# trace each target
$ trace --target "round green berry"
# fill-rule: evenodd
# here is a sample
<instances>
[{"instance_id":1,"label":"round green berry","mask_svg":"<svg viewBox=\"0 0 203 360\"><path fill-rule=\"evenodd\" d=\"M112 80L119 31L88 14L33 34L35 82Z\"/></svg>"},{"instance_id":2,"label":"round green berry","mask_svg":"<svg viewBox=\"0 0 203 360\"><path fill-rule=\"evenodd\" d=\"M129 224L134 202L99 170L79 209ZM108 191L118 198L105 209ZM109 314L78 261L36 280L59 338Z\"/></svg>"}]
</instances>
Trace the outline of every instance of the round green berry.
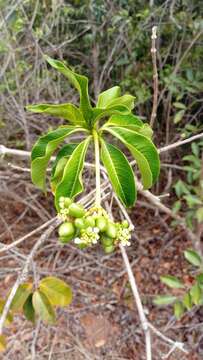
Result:
<instances>
[{"instance_id":1,"label":"round green berry","mask_svg":"<svg viewBox=\"0 0 203 360\"><path fill-rule=\"evenodd\" d=\"M60 226L58 230L59 236L62 240L63 239L67 238L68 241L72 239L75 233L75 228L73 224L73 223L70 222L66 222L61 225Z\"/></svg>"},{"instance_id":2,"label":"round green berry","mask_svg":"<svg viewBox=\"0 0 203 360\"><path fill-rule=\"evenodd\" d=\"M77 203L72 203L71 205L70 203L69 210L69 215L74 217L76 218L80 218L84 216L85 215L85 211L82 205L76 204Z\"/></svg>"},{"instance_id":3,"label":"round green berry","mask_svg":"<svg viewBox=\"0 0 203 360\"><path fill-rule=\"evenodd\" d=\"M76 228L80 229L84 229L86 227L85 223L84 218L76 218L74 222Z\"/></svg>"},{"instance_id":4,"label":"round green berry","mask_svg":"<svg viewBox=\"0 0 203 360\"><path fill-rule=\"evenodd\" d=\"M115 246L113 245L108 245L110 246L105 246L104 248L104 252L108 254L113 252L115 250Z\"/></svg>"},{"instance_id":5,"label":"round green berry","mask_svg":"<svg viewBox=\"0 0 203 360\"><path fill-rule=\"evenodd\" d=\"M71 198L65 197L64 200L64 206L65 208L69 208L69 206L70 206L72 202Z\"/></svg>"},{"instance_id":6,"label":"round green berry","mask_svg":"<svg viewBox=\"0 0 203 360\"><path fill-rule=\"evenodd\" d=\"M80 243L82 244L77 244L77 247L82 250L83 249L87 247L88 246L84 243Z\"/></svg>"},{"instance_id":7,"label":"round green berry","mask_svg":"<svg viewBox=\"0 0 203 360\"><path fill-rule=\"evenodd\" d=\"M99 216L96 220L96 227L99 228L100 231L103 232L107 229L107 221L103 216Z\"/></svg>"},{"instance_id":8,"label":"round green berry","mask_svg":"<svg viewBox=\"0 0 203 360\"><path fill-rule=\"evenodd\" d=\"M105 246L109 246L113 245L113 239L109 237L102 235L101 240L101 241L104 247Z\"/></svg>"},{"instance_id":9,"label":"round green berry","mask_svg":"<svg viewBox=\"0 0 203 360\"><path fill-rule=\"evenodd\" d=\"M117 232L116 225L113 223L108 223L106 231L106 235L112 238L116 238Z\"/></svg>"},{"instance_id":10,"label":"round green berry","mask_svg":"<svg viewBox=\"0 0 203 360\"><path fill-rule=\"evenodd\" d=\"M71 236L59 237L59 241L63 244L65 244L69 242L73 239L73 235L69 235Z\"/></svg>"},{"instance_id":11,"label":"round green berry","mask_svg":"<svg viewBox=\"0 0 203 360\"><path fill-rule=\"evenodd\" d=\"M87 228L88 227L94 227L95 225L95 219L91 216L87 216L84 221Z\"/></svg>"}]
</instances>

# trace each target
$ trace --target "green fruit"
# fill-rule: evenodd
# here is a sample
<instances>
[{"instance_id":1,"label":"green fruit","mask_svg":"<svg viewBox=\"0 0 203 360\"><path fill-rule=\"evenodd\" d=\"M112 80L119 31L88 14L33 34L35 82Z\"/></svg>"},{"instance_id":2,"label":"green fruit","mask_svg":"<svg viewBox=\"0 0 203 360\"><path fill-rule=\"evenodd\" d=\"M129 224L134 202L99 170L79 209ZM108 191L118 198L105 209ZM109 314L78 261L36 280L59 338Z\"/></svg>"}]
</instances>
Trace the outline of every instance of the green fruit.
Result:
<instances>
[{"instance_id":1,"label":"green fruit","mask_svg":"<svg viewBox=\"0 0 203 360\"><path fill-rule=\"evenodd\" d=\"M109 237L105 236L102 236L101 241L105 248L107 245L107 247L113 245L113 239Z\"/></svg>"},{"instance_id":2,"label":"green fruit","mask_svg":"<svg viewBox=\"0 0 203 360\"><path fill-rule=\"evenodd\" d=\"M67 238L69 241L69 238L72 239L75 233L75 228L73 224L74 223L68 222L66 222L61 225L60 226L58 230L59 236L61 238Z\"/></svg>"},{"instance_id":3,"label":"green fruit","mask_svg":"<svg viewBox=\"0 0 203 360\"><path fill-rule=\"evenodd\" d=\"M73 235L69 235L71 236L64 237L60 237L59 240L62 244L65 244L69 242L73 239Z\"/></svg>"},{"instance_id":4,"label":"green fruit","mask_svg":"<svg viewBox=\"0 0 203 360\"><path fill-rule=\"evenodd\" d=\"M70 204L69 209L69 215L72 216L76 218L80 218L84 216L85 215L85 211L83 207L83 206L80 205L75 203L71 203L73 204Z\"/></svg>"},{"instance_id":5,"label":"green fruit","mask_svg":"<svg viewBox=\"0 0 203 360\"><path fill-rule=\"evenodd\" d=\"M104 252L108 254L113 252L115 250L115 246L113 245L109 245L111 246L105 246L104 248Z\"/></svg>"},{"instance_id":6,"label":"green fruit","mask_svg":"<svg viewBox=\"0 0 203 360\"><path fill-rule=\"evenodd\" d=\"M86 227L94 227L95 225L95 219L91 216L87 216L85 219L85 223Z\"/></svg>"},{"instance_id":7,"label":"green fruit","mask_svg":"<svg viewBox=\"0 0 203 360\"><path fill-rule=\"evenodd\" d=\"M129 224L127 220L124 220L122 223L122 224L124 228L128 228L129 226Z\"/></svg>"},{"instance_id":8,"label":"green fruit","mask_svg":"<svg viewBox=\"0 0 203 360\"><path fill-rule=\"evenodd\" d=\"M111 237L112 238L116 238L117 232L117 231L116 227L114 223L108 223L106 231L107 236Z\"/></svg>"},{"instance_id":9,"label":"green fruit","mask_svg":"<svg viewBox=\"0 0 203 360\"><path fill-rule=\"evenodd\" d=\"M107 220L102 216L101 216L97 218L96 221L96 227L99 228L100 231L103 232L107 229Z\"/></svg>"},{"instance_id":10,"label":"green fruit","mask_svg":"<svg viewBox=\"0 0 203 360\"><path fill-rule=\"evenodd\" d=\"M72 200L70 198L66 197L64 200L64 206L65 208L69 208L70 204L71 206Z\"/></svg>"},{"instance_id":11,"label":"green fruit","mask_svg":"<svg viewBox=\"0 0 203 360\"><path fill-rule=\"evenodd\" d=\"M87 247L87 245L83 243L79 244L77 244L77 247L82 250L83 249Z\"/></svg>"},{"instance_id":12,"label":"green fruit","mask_svg":"<svg viewBox=\"0 0 203 360\"><path fill-rule=\"evenodd\" d=\"M80 229L84 229L85 227L85 225L84 218L76 218L74 222L74 223L76 227L76 228Z\"/></svg>"}]
</instances>

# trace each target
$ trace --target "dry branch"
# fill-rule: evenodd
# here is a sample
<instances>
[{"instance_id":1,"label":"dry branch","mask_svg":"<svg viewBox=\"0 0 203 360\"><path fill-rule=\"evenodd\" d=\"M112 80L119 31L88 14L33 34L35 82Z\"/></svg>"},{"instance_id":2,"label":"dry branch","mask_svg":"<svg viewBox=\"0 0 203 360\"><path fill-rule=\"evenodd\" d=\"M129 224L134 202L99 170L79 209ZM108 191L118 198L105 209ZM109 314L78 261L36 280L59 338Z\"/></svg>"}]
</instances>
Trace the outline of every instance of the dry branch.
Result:
<instances>
[{"instance_id":1,"label":"dry branch","mask_svg":"<svg viewBox=\"0 0 203 360\"><path fill-rule=\"evenodd\" d=\"M154 122L156 118L157 110L158 92L158 80L157 61L156 53L157 51L156 47L157 31L157 26L154 26L152 29L152 37L151 35L152 43L151 50L153 69L153 103L151 117L150 121L150 125L153 129Z\"/></svg>"}]
</instances>

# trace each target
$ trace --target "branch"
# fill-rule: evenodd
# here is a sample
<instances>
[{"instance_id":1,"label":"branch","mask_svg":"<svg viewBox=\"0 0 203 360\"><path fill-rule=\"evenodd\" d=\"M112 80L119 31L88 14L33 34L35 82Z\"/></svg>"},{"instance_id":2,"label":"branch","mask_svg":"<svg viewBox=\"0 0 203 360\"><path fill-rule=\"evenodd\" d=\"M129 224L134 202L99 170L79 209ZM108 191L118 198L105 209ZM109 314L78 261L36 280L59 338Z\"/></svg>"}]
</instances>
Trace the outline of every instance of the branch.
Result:
<instances>
[{"instance_id":1,"label":"branch","mask_svg":"<svg viewBox=\"0 0 203 360\"><path fill-rule=\"evenodd\" d=\"M165 152L167 151L191 142L195 140L199 139L203 137L203 132L198 134L197 134L184 140L180 140L176 142L166 146L162 147L158 149L159 153ZM17 156L26 158L30 158L30 154L32 154L28 151L21 150L9 148L3 145L0 145L0 156L9 155ZM85 165L89 167L94 167L94 164L90 164L86 162L85 161ZM134 160L131 164L132 165L136 163ZM55 160L55 157L52 157L51 160Z\"/></svg>"},{"instance_id":2,"label":"branch","mask_svg":"<svg viewBox=\"0 0 203 360\"><path fill-rule=\"evenodd\" d=\"M128 276L132 291L136 304L141 324L145 335L146 351L146 359L148 360L152 360L151 343L151 337L149 325L145 315L142 303L140 297L136 282L130 264L125 248L124 248L121 243L119 246L120 248L124 263Z\"/></svg>"},{"instance_id":3,"label":"branch","mask_svg":"<svg viewBox=\"0 0 203 360\"><path fill-rule=\"evenodd\" d=\"M158 78L157 63L156 52L157 52L156 48L157 30L157 26L153 26L152 29L152 37L151 35L152 42L151 53L152 57L153 71L153 103L151 117L150 121L150 125L153 129L153 127L157 112L158 91Z\"/></svg>"},{"instance_id":4,"label":"branch","mask_svg":"<svg viewBox=\"0 0 203 360\"><path fill-rule=\"evenodd\" d=\"M152 360L151 339L150 329L159 337L163 339L164 341L172 346L171 351L170 349L170 354L176 349L178 349L187 354L188 354L188 352L184 347L184 343L180 342L174 341L163 334L152 325L147 319L145 315L144 310L139 293L135 278L125 249L121 244L119 245L128 276L131 287L136 304L141 324L145 335L146 351L146 359L148 360ZM129 222L129 216L126 211L126 210L122 205L120 201L114 193L114 196L119 207L123 214ZM131 221L130 219L130 223L132 223ZM127 218L126 216L127 213Z\"/></svg>"},{"instance_id":5,"label":"branch","mask_svg":"<svg viewBox=\"0 0 203 360\"><path fill-rule=\"evenodd\" d=\"M167 151L183 145L187 143L189 143L193 141L198 139L203 138L203 133L198 133L200 134L197 134L191 137L184 140L180 140L172 144L166 146L159 149L159 153L165 152Z\"/></svg>"},{"instance_id":6,"label":"branch","mask_svg":"<svg viewBox=\"0 0 203 360\"><path fill-rule=\"evenodd\" d=\"M11 249L12 248L18 245L25 240L39 232L44 229L48 226L52 224L52 223L56 221L57 217L53 218L54 219L49 220L40 226L29 233L20 238L8 245L3 246L1 242L0 245L1 246L3 247L0 247L0 252L1 253Z\"/></svg>"}]
</instances>

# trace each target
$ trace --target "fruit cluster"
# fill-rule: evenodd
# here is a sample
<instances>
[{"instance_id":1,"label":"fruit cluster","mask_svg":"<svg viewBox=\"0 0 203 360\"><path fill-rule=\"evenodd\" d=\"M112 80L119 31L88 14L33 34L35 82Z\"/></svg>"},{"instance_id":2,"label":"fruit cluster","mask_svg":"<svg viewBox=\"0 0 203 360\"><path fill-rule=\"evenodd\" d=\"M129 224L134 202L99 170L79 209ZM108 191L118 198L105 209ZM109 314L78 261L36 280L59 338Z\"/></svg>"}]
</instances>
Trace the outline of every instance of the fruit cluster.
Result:
<instances>
[{"instance_id":1,"label":"fruit cluster","mask_svg":"<svg viewBox=\"0 0 203 360\"><path fill-rule=\"evenodd\" d=\"M105 252L109 253L113 252L117 244L121 243L124 246L130 246L131 231L133 230L133 226L129 226L127 219L120 223L114 223L109 217L106 211L101 207L93 207L87 210L84 209L82 205L75 203L69 198L61 197L59 203L60 209L59 216L64 222L59 228L59 239L61 243L67 243L73 239L74 239L75 244L81 248L91 246L100 242Z\"/></svg>"}]
</instances>

